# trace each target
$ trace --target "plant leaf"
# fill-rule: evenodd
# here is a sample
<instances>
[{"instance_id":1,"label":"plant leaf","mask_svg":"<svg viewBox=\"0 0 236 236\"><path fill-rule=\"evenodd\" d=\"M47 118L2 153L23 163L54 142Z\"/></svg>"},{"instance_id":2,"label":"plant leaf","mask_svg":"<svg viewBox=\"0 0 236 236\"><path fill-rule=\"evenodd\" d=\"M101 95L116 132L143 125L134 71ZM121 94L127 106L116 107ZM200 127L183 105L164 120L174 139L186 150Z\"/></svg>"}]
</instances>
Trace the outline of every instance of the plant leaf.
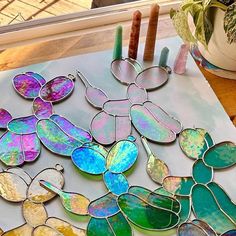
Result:
<instances>
[{"instance_id":1,"label":"plant leaf","mask_svg":"<svg viewBox=\"0 0 236 236\"><path fill-rule=\"evenodd\" d=\"M236 42L236 1L235 3L229 6L226 11L224 19L224 29L226 33L228 38L228 41L231 45L231 43Z\"/></svg>"}]
</instances>

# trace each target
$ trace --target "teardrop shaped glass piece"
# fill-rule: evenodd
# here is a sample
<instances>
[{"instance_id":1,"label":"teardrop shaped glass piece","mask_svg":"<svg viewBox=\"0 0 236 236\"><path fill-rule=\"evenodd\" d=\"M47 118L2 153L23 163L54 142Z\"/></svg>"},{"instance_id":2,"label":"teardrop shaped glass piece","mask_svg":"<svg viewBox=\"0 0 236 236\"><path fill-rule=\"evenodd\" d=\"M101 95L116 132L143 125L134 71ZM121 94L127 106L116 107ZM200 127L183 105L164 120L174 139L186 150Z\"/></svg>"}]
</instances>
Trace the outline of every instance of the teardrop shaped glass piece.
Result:
<instances>
[{"instance_id":1,"label":"teardrop shaped glass piece","mask_svg":"<svg viewBox=\"0 0 236 236\"><path fill-rule=\"evenodd\" d=\"M134 83L133 83L129 85L127 89L127 96L131 103L134 104L142 104L148 100L148 95L145 89L139 87Z\"/></svg>"},{"instance_id":2,"label":"teardrop shaped glass piece","mask_svg":"<svg viewBox=\"0 0 236 236\"><path fill-rule=\"evenodd\" d=\"M53 106L51 102L47 102L43 100L39 97L38 97L34 99L33 104L33 111L35 115L38 119L42 119L49 118L53 113Z\"/></svg>"},{"instance_id":3,"label":"teardrop shaped glass piece","mask_svg":"<svg viewBox=\"0 0 236 236\"><path fill-rule=\"evenodd\" d=\"M10 113L6 110L2 108L0 108L0 129L6 129L7 127L8 121L9 123L12 119L12 117Z\"/></svg>"},{"instance_id":4,"label":"teardrop shaped glass piece","mask_svg":"<svg viewBox=\"0 0 236 236\"><path fill-rule=\"evenodd\" d=\"M96 108L102 108L104 103L108 101L108 98L106 94L100 89L92 87L87 87L86 90L86 98L90 104L94 106Z\"/></svg>"}]
</instances>

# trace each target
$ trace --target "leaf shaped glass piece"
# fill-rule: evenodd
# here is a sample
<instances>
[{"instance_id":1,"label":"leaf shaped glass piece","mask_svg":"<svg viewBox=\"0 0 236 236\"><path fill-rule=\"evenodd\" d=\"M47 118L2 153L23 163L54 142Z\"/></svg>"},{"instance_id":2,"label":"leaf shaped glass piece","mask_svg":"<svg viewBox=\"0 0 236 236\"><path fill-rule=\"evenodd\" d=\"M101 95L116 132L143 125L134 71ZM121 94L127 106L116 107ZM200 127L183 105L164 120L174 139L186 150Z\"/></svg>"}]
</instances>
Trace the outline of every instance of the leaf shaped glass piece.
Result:
<instances>
[{"instance_id":1,"label":"leaf shaped glass piece","mask_svg":"<svg viewBox=\"0 0 236 236\"><path fill-rule=\"evenodd\" d=\"M12 202L21 202L25 200L26 198L26 194L28 187L26 183L22 178L15 174L6 172L1 172L0 175L0 196L6 200Z\"/></svg>"},{"instance_id":2,"label":"leaf shaped glass piece","mask_svg":"<svg viewBox=\"0 0 236 236\"><path fill-rule=\"evenodd\" d=\"M52 168L47 168L42 171L37 175L35 176L28 189L27 195L28 199L36 203L42 203L46 202L50 200L56 196L56 194L52 192L47 190L41 186L40 185L40 180L44 180L49 182L53 182L53 183L56 187L60 189L63 187L64 183L64 178L62 173L56 169Z\"/></svg>"},{"instance_id":3,"label":"leaf shaped glass piece","mask_svg":"<svg viewBox=\"0 0 236 236\"><path fill-rule=\"evenodd\" d=\"M197 225L194 224L190 222L191 223L185 223L181 224L178 228L178 236L208 236L208 234L203 230L205 229L203 229Z\"/></svg>"},{"instance_id":4,"label":"leaf shaped glass piece","mask_svg":"<svg viewBox=\"0 0 236 236\"><path fill-rule=\"evenodd\" d=\"M115 129L116 131L115 124L115 117L110 115L103 111L95 115L91 122L90 126L91 128L91 132L94 139L99 143L104 145L108 145L114 143L116 139Z\"/></svg>"},{"instance_id":5,"label":"leaf shaped glass piece","mask_svg":"<svg viewBox=\"0 0 236 236\"><path fill-rule=\"evenodd\" d=\"M32 236L33 227L31 227L31 226L27 224L24 224L18 227L5 232L6 233L2 233L4 234L0 236L19 236L17 235L21 236L20 235L24 236L22 235L27 236Z\"/></svg>"},{"instance_id":6,"label":"leaf shaped glass piece","mask_svg":"<svg viewBox=\"0 0 236 236\"><path fill-rule=\"evenodd\" d=\"M106 170L106 161L104 156L99 152L93 149L85 147L81 147L74 150L71 157L73 162L80 170L89 174L98 175L104 173Z\"/></svg>"},{"instance_id":7,"label":"leaf shaped glass piece","mask_svg":"<svg viewBox=\"0 0 236 236\"><path fill-rule=\"evenodd\" d=\"M40 74L33 72L26 72L25 74L29 76L31 76L38 80L38 83L39 81L41 85L43 85L47 82L46 81Z\"/></svg>"},{"instance_id":8,"label":"leaf shaped glass piece","mask_svg":"<svg viewBox=\"0 0 236 236\"><path fill-rule=\"evenodd\" d=\"M200 159L196 161L195 162L193 165L193 174L192 172L193 178L196 182L197 183L207 184L208 183L213 180L213 168L210 167L205 165L205 163Z\"/></svg>"},{"instance_id":9,"label":"leaf shaped glass piece","mask_svg":"<svg viewBox=\"0 0 236 236\"><path fill-rule=\"evenodd\" d=\"M115 173L121 173L126 171L131 168L137 159L138 155L138 149L135 143L131 141L127 140L121 140L116 143L110 150L107 157L107 168L110 172Z\"/></svg>"},{"instance_id":10,"label":"leaf shaped glass piece","mask_svg":"<svg viewBox=\"0 0 236 236\"><path fill-rule=\"evenodd\" d=\"M207 236L217 236L213 229L205 222L201 220L197 219L195 219L191 222L194 224L198 226L204 230L207 234Z\"/></svg>"},{"instance_id":11,"label":"leaf shaped glass piece","mask_svg":"<svg viewBox=\"0 0 236 236\"><path fill-rule=\"evenodd\" d=\"M38 227L34 228L32 235L33 236L46 236L44 235L51 236L62 236L64 235L58 232L58 231L54 229L49 226L45 225L39 225L41 226L36 226Z\"/></svg>"},{"instance_id":12,"label":"leaf shaped glass piece","mask_svg":"<svg viewBox=\"0 0 236 236\"><path fill-rule=\"evenodd\" d=\"M192 206L195 216L209 224L217 233L222 233L227 231L228 230L235 228L235 224L230 220L226 214L222 211L217 203L215 198L212 192L205 186L201 184L198 184L193 187L192 192Z\"/></svg>"},{"instance_id":13,"label":"leaf shaped glass piece","mask_svg":"<svg viewBox=\"0 0 236 236\"><path fill-rule=\"evenodd\" d=\"M205 163L215 169L221 169L230 167L236 164L236 146L234 143L230 142L222 142L213 146L209 149L208 149L203 158Z\"/></svg>"},{"instance_id":14,"label":"leaf shaped glass piece","mask_svg":"<svg viewBox=\"0 0 236 236\"><path fill-rule=\"evenodd\" d=\"M48 218L47 212L43 204L41 203L35 203L27 199L23 202L22 209L23 216L25 220L30 226L35 227L39 225L41 225L45 223L47 218Z\"/></svg>"},{"instance_id":15,"label":"leaf shaped glass piece","mask_svg":"<svg viewBox=\"0 0 236 236\"><path fill-rule=\"evenodd\" d=\"M134 195L132 194L127 193L120 195L118 198L118 204L120 208L123 213L128 219L130 221L139 227L144 229L151 230L165 230L173 227L177 225L179 221L179 217L174 212L159 208L153 206L153 205L149 204L145 201Z\"/></svg>"},{"instance_id":16,"label":"leaf shaped glass piece","mask_svg":"<svg viewBox=\"0 0 236 236\"><path fill-rule=\"evenodd\" d=\"M236 204L232 201L228 195L221 186L214 182L212 182L207 185L207 186L213 193L220 207L233 221L236 225Z\"/></svg>"},{"instance_id":17,"label":"leaf shaped glass piece","mask_svg":"<svg viewBox=\"0 0 236 236\"><path fill-rule=\"evenodd\" d=\"M67 119L59 115L55 114L51 116L50 119L54 122L68 135L82 143L89 142L93 141L92 140L92 137L90 133L87 131L81 128L76 126Z\"/></svg>"},{"instance_id":18,"label":"leaf shaped glass piece","mask_svg":"<svg viewBox=\"0 0 236 236\"><path fill-rule=\"evenodd\" d=\"M47 149L54 153L65 156L71 156L71 155L75 148L81 146L81 142L78 141L69 136L57 125L52 121L47 119L42 119L44 120L39 120L37 124L37 134L40 140Z\"/></svg>"},{"instance_id":19,"label":"leaf shaped glass piece","mask_svg":"<svg viewBox=\"0 0 236 236\"><path fill-rule=\"evenodd\" d=\"M118 116L128 116L129 114L130 109L131 105L130 101L128 99L124 99L122 100L110 100L104 103L103 107L104 111L111 115Z\"/></svg>"},{"instance_id":20,"label":"leaf shaped glass piece","mask_svg":"<svg viewBox=\"0 0 236 236\"><path fill-rule=\"evenodd\" d=\"M166 190L171 193L178 196L189 196L191 193L192 187L193 187L195 183L192 177L181 177L173 176L169 176L165 178L163 182L163 186L165 189Z\"/></svg>"},{"instance_id":21,"label":"leaf shaped glass piece","mask_svg":"<svg viewBox=\"0 0 236 236\"><path fill-rule=\"evenodd\" d=\"M23 97L27 99L33 99L39 95L39 92L41 88L41 84L37 79L32 76L25 74L19 74L13 78L13 85L17 93L21 95Z\"/></svg>"},{"instance_id":22,"label":"leaf shaped glass piece","mask_svg":"<svg viewBox=\"0 0 236 236\"><path fill-rule=\"evenodd\" d=\"M44 85L40 91L40 97L44 100L50 102L58 102L62 100L67 98L73 92L74 86L74 81L69 78L64 76L60 76L51 80Z\"/></svg>"},{"instance_id":23,"label":"leaf shaped glass piece","mask_svg":"<svg viewBox=\"0 0 236 236\"><path fill-rule=\"evenodd\" d=\"M91 216L97 218L104 218L112 216L118 213L120 210L117 204L117 197L115 196L111 193L107 193L107 194L93 201L89 204L88 211Z\"/></svg>"},{"instance_id":24,"label":"leaf shaped glass piece","mask_svg":"<svg viewBox=\"0 0 236 236\"><path fill-rule=\"evenodd\" d=\"M107 171L103 176L104 182L109 191L116 195L119 195L128 191L129 185L129 184L126 178L123 174L115 174L111 172Z\"/></svg>"},{"instance_id":25,"label":"leaf shaped glass piece","mask_svg":"<svg viewBox=\"0 0 236 236\"><path fill-rule=\"evenodd\" d=\"M148 100L148 95L145 89L141 88L134 83L133 83L129 85L127 89L127 97L133 105L134 104L142 104Z\"/></svg>"},{"instance_id":26,"label":"leaf shaped glass piece","mask_svg":"<svg viewBox=\"0 0 236 236\"><path fill-rule=\"evenodd\" d=\"M39 119L45 119L50 117L53 113L53 106L51 102L47 102L43 100L39 97L38 97L34 99L33 104L33 111L35 116Z\"/></svg>"},{"instance_id":27,"label":"leaf shaped glass piece","mask_svg":"<svg viewBox=\"0 0 236 236\"><path fill-rule=\"evenodd\" d=\"M131 134L132 130L131 122L129 117L127 116L116 116L115 119L115 135L116 141L118 141L126 138Z\"/></svg>"},{"instance_id":28,"label":"leaf shaped glass piece","mask_svg":"<svg viewBox=\"0 0 236 236\"><path fill-rule=\"evenodd\" d=\"M7 127L8 121L9 123L12 119L12 117L10 113L6 110L2 108L0 108L0 129L6 129Z\"/></svg>"},{"instance_id":29,"label":"leaf shaped glass piece","mask_svg":"<svg viewBox=\"0 0 236 236\"><path fill-rule=\"evenodd\" d=\"M49 217L46 221L46 225L47 225L55 229L59 232L64 236L86 236L86 230L78 228L65 221L58 218L53 217Z\"/></svg>"},{"instance_id":30,"label":"leaf shaped glass piece","mask_svg":"<svg viewBox=\"0 0 236 236\"><path fill-rule=\"evenodd\" d=\"M233 230L230 230L222 234L221 236L235 236L236 234L236 229L231 229Z\"/></svg>"},{"instance_id":31,"label":"leaf shaped glass piece","mask_svg":"<svg viewBox=\"0 0 236 236\"><path fill-rule=\"evenodd\" d=\"M8 123L8 129L12 132L18 134L31 134L35 132L36 132L36 126L38 119L33 115L29 116L13 119Z\"/></svg>"},{"instance_id":32,"label":"leaf shaped glass piece","mask_svg":"<svg viewBox=\"0 0 236 236\"><path fill-rule=\"evenodd\" d=\"M15 174L22 178L26 183L28 185L30 184L32 180L28 173L26 172L21 168L17 167L12 167L14 168L9 168L6 170L7 172Z\"/></svg>"},{"instance_id":33,"label":"leaf shaped glass piece","mask_svg":"<svg viewBox=\"0 0 236 236\"><path fill-rule=\"evenodd\" d=\"M155 117L145 106L141 105L133 105L131 108L130 114L132 122L132 123L138 132L145 137L150 140L155 142L164 143L168 143L173 142L176 138L176 134L171 130L167 128L158 121L155 118Z\"/></svg>"},{"instance_id":34,"label":"leaf shaped glass piece","mask_svg":"<svg viewBox=\"0 0 236 236\"><path fill-rule=\"evenodd\" d=\"M111 71L113 75L116 79L122 83L127 84L134 83L135 81L136 75L137 77L138 72L135 67L130 61L122 59L116 59L118 60L114 60L111 64Z\"/></svg>"}]
</instances>

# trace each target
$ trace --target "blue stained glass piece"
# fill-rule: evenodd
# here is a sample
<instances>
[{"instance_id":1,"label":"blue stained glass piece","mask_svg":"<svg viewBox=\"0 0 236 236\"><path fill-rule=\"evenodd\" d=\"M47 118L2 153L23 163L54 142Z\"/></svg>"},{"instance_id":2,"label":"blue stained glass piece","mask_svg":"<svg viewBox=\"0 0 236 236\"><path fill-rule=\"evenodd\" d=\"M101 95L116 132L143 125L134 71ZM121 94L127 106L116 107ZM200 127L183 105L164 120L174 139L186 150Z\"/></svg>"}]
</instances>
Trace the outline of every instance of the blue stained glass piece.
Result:
<instances>
[{"instance_id":1,"label":"blue stained glass piece","mask_svg":"<svg viewBox=\"0 0 236 236\"><path fill-rule=\"evenodd\" d=\"M94 150L90 148L82 147L75 149L72 154L72 160L73 162L80 170L89 174L98 175L104 173L106 170L106 162L105 158L101 153Z\"/></svg>"},{"instance_id":2,"label":"blue stained glass piece","mask_svg":"<svg viewBox=\"0 0 236 236\"><path fill-rule=\"evenodd\" d=\"M126 178L123 174L115 174L108 171L104 174L103 179L104 177L104 182L109 191L116 195L119 195L128 191L129 187L129 184Z\"/></svg>"},{"instance_id":3,"label":"blue stained glass piece","mask_svg":"<svg viewBox=\"0 0 236 236\"><path fill-rule=\"evenodd\" d=\"M33 77L38 80L38 83L39 81L41 85L42 85L46 84L46 80L39 74L34 72L28 72L24 73L26 74Z\"/></svg>"},{"instance_id":4,"label":"blue stained glass piece","mask_svg":"<svg viewBox=\"0 0 236 236\"><path fill-rule=\"evenodd\" d=\"M236 234L236 229L231 229L233 230L230 230L222 234L222 236L235 236Z\"/></svg>"}]
</instances>

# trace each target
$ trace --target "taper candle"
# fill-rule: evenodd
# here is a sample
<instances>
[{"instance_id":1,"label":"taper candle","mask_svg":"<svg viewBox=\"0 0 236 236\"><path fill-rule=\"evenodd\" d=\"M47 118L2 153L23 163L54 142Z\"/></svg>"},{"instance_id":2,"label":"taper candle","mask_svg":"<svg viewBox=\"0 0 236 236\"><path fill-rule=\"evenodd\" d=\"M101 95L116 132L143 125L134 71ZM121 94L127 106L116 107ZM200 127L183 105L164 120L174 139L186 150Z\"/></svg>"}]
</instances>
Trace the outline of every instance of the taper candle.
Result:
<instances>
[{"instance_id":1,"label":"taper candle","mask_svg":"<svg viewBox=\"0 0 236 236\"><path fill-rule=\"evenodd\" d=\"M114 60L117 59L121 59L122 57L122 26L117 26L116 30L115 39L113 54L113 58Z\"/></svg>"}]
</instances>

